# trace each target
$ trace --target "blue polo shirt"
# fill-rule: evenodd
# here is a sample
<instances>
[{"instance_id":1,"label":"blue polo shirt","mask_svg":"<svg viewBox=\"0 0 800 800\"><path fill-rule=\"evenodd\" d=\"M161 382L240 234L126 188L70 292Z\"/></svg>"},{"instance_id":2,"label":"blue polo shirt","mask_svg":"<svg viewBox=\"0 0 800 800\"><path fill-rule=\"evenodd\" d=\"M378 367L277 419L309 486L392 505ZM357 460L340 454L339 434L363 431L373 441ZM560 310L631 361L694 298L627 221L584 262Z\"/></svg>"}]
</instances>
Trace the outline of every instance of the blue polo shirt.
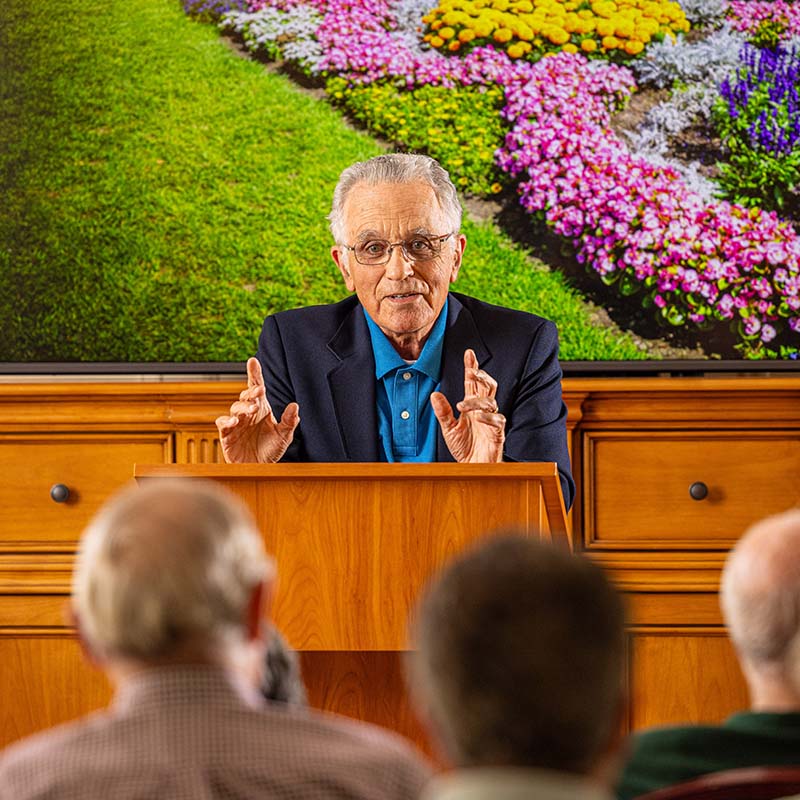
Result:
<instances>
[{"instance_id":1,"label":"blue polo shirt","mask_svg":"<svg viewBox=\"0 0 800 800\"><path fill-rule=\"evenodd\" d=\"M390 462L435 462L438 424L430 402L431 393L439 389L443 346L448 304L447 299L417 360L411 364L402 359L386 336L364 310L364 315L369 329L376 367L378 428L383 460Z\"/></svg>"}]
</instances>

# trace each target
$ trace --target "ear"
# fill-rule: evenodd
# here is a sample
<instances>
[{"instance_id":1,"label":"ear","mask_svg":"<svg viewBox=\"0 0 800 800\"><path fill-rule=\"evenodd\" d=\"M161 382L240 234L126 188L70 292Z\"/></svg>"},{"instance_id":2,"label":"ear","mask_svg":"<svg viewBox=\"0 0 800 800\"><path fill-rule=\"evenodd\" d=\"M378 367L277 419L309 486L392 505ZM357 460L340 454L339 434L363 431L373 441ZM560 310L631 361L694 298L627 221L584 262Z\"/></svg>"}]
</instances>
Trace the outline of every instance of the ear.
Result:
<instances>
[{"instance_id":1,"label":"ear","mask_svg":"<svg viewBox=\"0 0 800 800\"><path fill-rule=\"evenodd\" d=\"M355 285L349 269L347 265L347 256L343 248L334 245L331 249L331 255L339 270L342 276L347 289L351 292L355 291Z\"/></svg>"},{"instance_id":2,"label":"ear","mask_svg":"<svg viewBox=\"0 0 800 800\"><path fill-rule=\"evenodd\" d=\"M467 240L465 235L459 233L456 237L454 252L454 258L453 265L450 277L450 283L454 283L457 279L462 262Z\"/></svg>"},{"instance_id":3,"label":"ear","mask_svg":"<svg viewBox=\"0 0 800 800\"><path fill-rule=\"evenodd\" d=\"M264 622L269 616L271 610L274 594L274 582L267 583L261 580L253 589L247 603L245 623L245 636L248 641L253 641L262 637L264 633Z\"/></svg>"}]
</instances>

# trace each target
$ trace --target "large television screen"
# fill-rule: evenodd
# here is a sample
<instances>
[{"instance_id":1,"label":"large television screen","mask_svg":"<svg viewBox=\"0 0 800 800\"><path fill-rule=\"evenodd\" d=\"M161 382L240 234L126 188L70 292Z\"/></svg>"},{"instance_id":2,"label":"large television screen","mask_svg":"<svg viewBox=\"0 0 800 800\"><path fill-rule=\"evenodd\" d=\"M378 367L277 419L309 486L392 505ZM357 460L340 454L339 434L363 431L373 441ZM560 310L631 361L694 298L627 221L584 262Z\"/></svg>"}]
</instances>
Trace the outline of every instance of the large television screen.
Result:
<instances>
[{"instance_id":1,"label":"large television screen","mask_svg":"<svg viewBox=\"0 0 800 800\"><path fill-rule=\"evenodd\" d=\"M684 371L794 369L800 345L800 3L759 0L229 0L59 0L2 0L0 12L0 361L7 372L169 372L240 373L267 313L303 305L334 302L347 294L329 254L332 241L326 218L338 173L352 162L391 150L429 153L447 169L462 195L468 244L456 290L550 318L558 324L564 371Z\"/></svg>"}]
</instances>

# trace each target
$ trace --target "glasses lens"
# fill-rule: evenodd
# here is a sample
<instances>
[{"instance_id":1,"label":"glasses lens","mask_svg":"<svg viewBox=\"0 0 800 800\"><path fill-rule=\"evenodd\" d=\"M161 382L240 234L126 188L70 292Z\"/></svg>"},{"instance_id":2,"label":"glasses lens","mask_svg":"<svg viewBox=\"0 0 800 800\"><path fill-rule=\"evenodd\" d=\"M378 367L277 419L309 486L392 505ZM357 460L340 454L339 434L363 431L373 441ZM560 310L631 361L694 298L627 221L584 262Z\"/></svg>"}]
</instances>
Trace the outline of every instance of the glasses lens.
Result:
<instances>
[{"instance_id":1,"label":"glasses lens","mask_svg":"<svg viewBox=\"0 0 800 800\"><path fill-rule=\"evenodd\" d=\"M354 248L356 259L361 263L367 265L381 265L388 262L394 247L400 246L406 258L413 261L426 261L431 260L438 256L441 250L444 237L433 239L418 235L398 243L393 244L385 240L371 240L360 243Z\"/></svg>"},{"instance_id":2,"label":"glasses lens","mask_svg":"<svg viewBox=\"0 0 800 800\"><path fill-rule=\"evenodd\" d=\"M402 242L402 247L405 254L408 258L418 261L427 261L437 256L441 248L441 243L438 241L433 241L421 236L418 236Z\"/></svg>"},{"instance_id":3,"label":"glasses lens","mask_svg":"<svg viewBox=\"0 0 800 800\"><path fill-rule=\"evenodd\" d=\"M371 240L357 244L354 251L358 261L363 264L381 264L388 261L391 247L389 241L379 240Z\"/></svg>"}]
</instances>

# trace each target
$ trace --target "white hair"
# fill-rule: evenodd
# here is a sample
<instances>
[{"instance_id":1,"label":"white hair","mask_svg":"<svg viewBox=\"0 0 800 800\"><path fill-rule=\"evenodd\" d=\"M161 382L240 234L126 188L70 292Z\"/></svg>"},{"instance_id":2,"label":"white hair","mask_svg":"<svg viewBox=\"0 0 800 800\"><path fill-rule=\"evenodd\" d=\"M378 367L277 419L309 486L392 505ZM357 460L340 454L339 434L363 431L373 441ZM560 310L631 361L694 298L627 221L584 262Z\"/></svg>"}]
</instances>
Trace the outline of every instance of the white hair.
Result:
<instances>
[{"instance_id":1,"label":"white hair","mask_svg":"<svg viewBox=\"0 0 800 800\"><path fill-rule=\"evenodd\" d=\"M740 654L754 665L781 665L800 682L800 663L793 664L800 656L800 509L794 509L764 519L749 528L731 552L726 562L721 579L720 603L729 633Z\"/></svg>"},{"instance_id":2,"label":"white hair","mask_svg":"<svg viewBox=\"0 0 800 800\"><path fill-rule=\"evenodd\" d=\"M341 173L333 196L332 209L328 216L332 235L337 244L345 244L344 207L347 198L352 189L359 183L372 186L385 183L395 184L421 182L429 184L446 216L452 232L456 233L460 230L462 211L455 187L450 178L448 173L434 158L420 154L395 153L377 156L362 162L356 162Z\"/></svg>"},{"instance_id":3,"label":"white hair","mask_svg":"<svg viewBox=\"0 0 800 800\"><path fill-rule=\"evenodd\" d=\"M249 512L238 499L218 485L204 481L152 479L139 487L131 486L109 499L90 523L82 537L73 578L73 603L81 629L91 648L101 656L150 660L169 656L174 649L187 642L200 642L211 649L243 633L249 599L259 583L274 579L274 565L264 551L260 535Z\"/></svg>"}]
</instances>

